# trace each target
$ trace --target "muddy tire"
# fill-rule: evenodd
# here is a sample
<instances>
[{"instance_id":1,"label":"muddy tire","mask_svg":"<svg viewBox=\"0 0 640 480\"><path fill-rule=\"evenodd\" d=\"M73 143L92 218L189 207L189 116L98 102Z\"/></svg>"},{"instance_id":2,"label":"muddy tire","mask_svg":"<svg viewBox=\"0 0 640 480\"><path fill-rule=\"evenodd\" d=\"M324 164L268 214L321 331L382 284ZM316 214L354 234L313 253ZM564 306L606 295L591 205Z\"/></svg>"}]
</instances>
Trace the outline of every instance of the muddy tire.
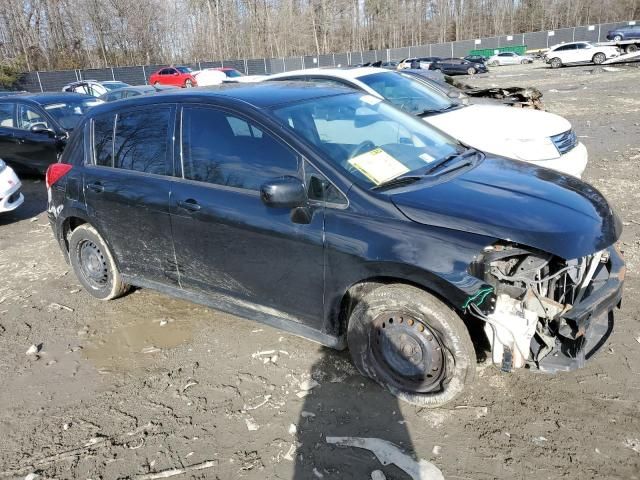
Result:
<instances>
[{"instance_id":1,"label":"muddy tire","mask_svg":"<svg viewBox=\"0 0 640 480\"><path fill-rule=\"evenodd\" d=\"M556 57L556 58L551 59L550 64L551 68L560 68L562 65L562 61L560 60L561 59Z\"/></svg>"},{"instance_id":2,"label":"muddy tire","mask_svg":"<svg viewBox=\"0 0 640 480\"><path fill-rule=\"evenodd\" d=\"M415 287L403 285L385 285L377 288L365 295L354 309L349 320L347 338L352 360L360 372L384 387L400 399L419 406L432 408L439 407L453 400L469 385L474 382L476 367L476 356L467 328L455 312L431 294Z\"/></svg>"},{"instance_id":3,"label":"muddy tire","mask_svg":"<svg viewBox=\"0 0 640 480\"><path fill-rule=\"evenodd\" d=\"M186 80L185 81L184 86L185 88L189 88L193 87L193 83L192 80L188 79Z\"/></svg>"},{"instance_id":4,"label":"muddy tire","mask_svg":"<svg viewBox=\"0 0 640 480\"><path fill-rule=\"evenodd\" d=\"M76 276L88 293L101 300L110 300L123 295L130 287L122 281L120 273L115 263L112 255L106 243L95 229L95 228L87 224L83 224L74 229L69 238L69 257Z\"/></svg>"},{"instance_id":5,"label":"muddy tire","mask_svg":"<svg viewBox=\"0 0 640 480\"><path fill-rule=\"evenodd\" d=\"M593 57L592 61L593 61L594 64L599 65L603 63L606 59L606 55L603 53L596 53Z\"/></svg>"}]
</instances>

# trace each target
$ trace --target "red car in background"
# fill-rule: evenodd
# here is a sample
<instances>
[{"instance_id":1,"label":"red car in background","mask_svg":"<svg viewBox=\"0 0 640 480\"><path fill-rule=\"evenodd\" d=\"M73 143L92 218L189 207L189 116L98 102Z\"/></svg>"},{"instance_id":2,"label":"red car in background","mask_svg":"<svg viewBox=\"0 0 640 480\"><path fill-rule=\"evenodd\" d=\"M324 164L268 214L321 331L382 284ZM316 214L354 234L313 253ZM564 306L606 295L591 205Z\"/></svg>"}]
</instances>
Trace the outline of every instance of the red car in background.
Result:
<instances>
[{"instance_id":1,"label":"red car in background","mask_svg":"<svg viewBox=\"0 0 640 480\"><path fill-rule=\"evenodd\" d=\"M193 71L189 67L181 66L176 67L172 66L170 67L165 67L150 75L149 82L152 85L169 85L188 88L193 87L197 85L196 79L193 75Z\"/></svg>"}]
</instances>

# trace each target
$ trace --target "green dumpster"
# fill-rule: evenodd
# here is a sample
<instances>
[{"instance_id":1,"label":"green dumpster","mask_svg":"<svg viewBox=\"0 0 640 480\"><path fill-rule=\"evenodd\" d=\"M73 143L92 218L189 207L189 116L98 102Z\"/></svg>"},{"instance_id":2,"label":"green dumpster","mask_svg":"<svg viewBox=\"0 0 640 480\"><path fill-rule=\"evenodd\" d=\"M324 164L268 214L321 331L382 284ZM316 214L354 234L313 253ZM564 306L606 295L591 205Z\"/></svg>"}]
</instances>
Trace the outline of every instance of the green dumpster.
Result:
<instances>
[{"instance_id":1,"label":"green dumpster","mask_svg":"<svg viewBox=\"0 0 640 480\"><path fill-rule=\"evenodd\" d=\"M501 52L514 52L520 55L524 55L527 49L527 45L514 45L510 46L506 46L497 48L477 49L470 51L469 55L479 55L487 58Z\"/></svg>"}]
</instances>

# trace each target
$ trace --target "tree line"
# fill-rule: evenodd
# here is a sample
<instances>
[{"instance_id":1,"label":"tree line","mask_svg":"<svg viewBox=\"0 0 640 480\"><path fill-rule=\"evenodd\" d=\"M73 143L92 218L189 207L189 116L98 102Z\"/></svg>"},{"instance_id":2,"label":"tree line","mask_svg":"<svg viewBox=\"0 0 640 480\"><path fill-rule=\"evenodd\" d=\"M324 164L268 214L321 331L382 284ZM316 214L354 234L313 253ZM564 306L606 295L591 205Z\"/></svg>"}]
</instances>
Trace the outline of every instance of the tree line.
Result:
<instances>
[{"instance_id":1,"label":"tree line","mask_svg":"<svg viewBox=\"0 0 640 480\"><path fill-rule=\"evenodd\" d=\"M276 57L388 48L450 41L631 19L639 17L640 0L0 0L0 63L22 70L46 70L231 59Z\"/></svg>"}]
</instances>

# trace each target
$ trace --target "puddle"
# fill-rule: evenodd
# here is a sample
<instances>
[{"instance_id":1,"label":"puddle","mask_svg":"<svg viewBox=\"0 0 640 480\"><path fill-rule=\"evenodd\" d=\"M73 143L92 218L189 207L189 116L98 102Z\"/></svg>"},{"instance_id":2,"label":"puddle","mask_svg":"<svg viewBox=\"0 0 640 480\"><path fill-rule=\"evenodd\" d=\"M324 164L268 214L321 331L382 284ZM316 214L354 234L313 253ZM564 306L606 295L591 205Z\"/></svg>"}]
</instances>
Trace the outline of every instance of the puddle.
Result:
<instances>
[{"instance_id":1,"label":"puddle","mask_svg":"<svg viewBox=\"0 0 640 480\"><path fill-rule=\"evenodd\" d=\"M83 354L98 370L104 373L111 371L128 370L133 368L150 364L164 352L180 345L190 343L195 325L193 321L185 320L162 319L149 320L145 319L137 322L123 325L108 333L92 337L84 349Z\"/></svg>"}]
</instances>

